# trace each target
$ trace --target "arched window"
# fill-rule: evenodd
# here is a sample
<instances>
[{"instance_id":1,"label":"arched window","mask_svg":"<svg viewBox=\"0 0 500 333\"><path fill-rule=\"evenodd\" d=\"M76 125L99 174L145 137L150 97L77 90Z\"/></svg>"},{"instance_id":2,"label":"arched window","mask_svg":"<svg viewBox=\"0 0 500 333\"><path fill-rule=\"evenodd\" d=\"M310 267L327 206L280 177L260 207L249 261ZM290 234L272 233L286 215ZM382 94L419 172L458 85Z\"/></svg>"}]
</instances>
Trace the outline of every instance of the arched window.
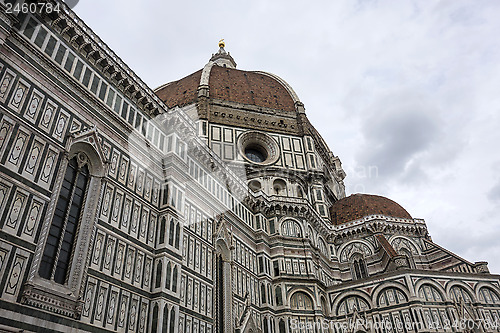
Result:
<instances>
[{"instance_id":1,"label":"arched window","mask_svg":"<svg viewBox=\"0 0 500 333\"><path fill-rule=\"evenodd\" d=\"M164 216L161 220L160 224L159 239L159 244L163 244L165 240L166 222L166 220Z\"/></svg>"},{"instance_id":2,"label":"arched window","mask_svg":"<svg viewBox=\"0 0 500 333\"><path fill-rule=\"evenodd\" d=\"M156 268L155 286L155 288L160 288L161 284L162 268L162 260L158 261Z\"/></svg>"},{"instance_id":3,"label":"arched window","mask_svg":"<svg viewBox=\"0 0 500 333\"><path fill-rule=\"evenodd\" d=\"M286 182L282 179L275 179L273 183L273 190L274 190L273 194L277 195L286 196Z\"/></svg>"},{"instance_id":4,"label":"arched window","mask_svg":"<svg viewBox=\"0 0 500 333\"><path fill-rule=\"evenodd\" d=\"M180 223L177 223L175 231L175 248L178 249L179 249L180 232Z\"/></svg>"},{"instance_id":5,"label":"arched window","mask_svg":"<svg viewBox=\"0 0 500 333\"><path fill-rule=\"evenodd\" d=\"M169 330L170 328L170 333L174 333L176 332L175 328L176 312L174 307L173 306L170 312L170 325Z\"/></svg>"},{"instance_id":6,"label":"arched window","mask_svg":"<svg viewBox=\"0 0 500 333\"><path fill-rule=\"evenodd\" d=\"M283 305L282 295L282 291L281 286L276 286L275 289L276 305L279 306Z\"/></svg>"},{"instance_id":7,"label":"arched window","mask_svg":"<svg viewBox=\"0 0 500 333\"><path fill-rule=\"evenodd\" d=\"M420 299L424 300L427 302L442 302L443 300L441 293L434 287L431 285L427 284L420 286L419 292L418 294Z\"/></svg>"},{"instance_id":8,"label":"arched window","mask_svg":"<svg viewBox=\"0 0 500 333\"><path fill-rule=\"evenodd\" d=\"M261 303L264 304L266 303L266 289L264 284L261 284Z\"/></svg>"},{"instance_id":9,"label":"arched window","mask_svg":"<svg viewBox=\"0 0 500 333\"><path fill-rule=\"evenodd\" d=\"M269 329L268 320L265 316L263 319L263 332L265 333L269 333Z\"/></svg>"},{"instance_id":10,"label":"arched window","mask_svg":"<svg viewBox=\"0 0 500 333\"><path fill-rule=\"evenodd\" d=\"M272 292L271 285L268 285L267 288L267 296L268 296L267 298L268 304L273 305Z\"/></svg>"},{"instance_id":11,"label":"arched window","mask_svg":"<svg viewBox=\"0 0 500 333\"><path fill-rule=\"evenodd\" d=\"M401 290L394 288L387 288L380 293L378 297L378 304L381 308L382 307L390 306L398 304L406 303L408 300L406 296Z\"/></svg>"},{"instance_id":12,"label":"arched window","mask_svg":"<svg viewBox=\"0 0 500 333\"><path fill-rule=\"evenodd\" d=\"M488 304L500 304L500 299L497 293L495 292L491 289L487 287L484 287L480 289L479 294L479 300L481 303Z\"/></svg>"},{"instance_id":13,"label":"arched window","mask_svg":"<svg viewBox=\"0 0 500 333\"><path fill-rule=\"evenodd\" d=\"M224 311L225 307L224 300L225 299L224 294L224 264L222 254L217 254L217 268L216 272L217 284L217 292L218 322L217 324L219 331L222 331L225 326L224 315Z\"/></svg>"},{"instance_id":14,"label":"arched window","mask_svg":"<svg viewBox=\"0 0 500 333\"><path fill-rule=\"evenodd\" d=\"M158 319L158 304L155 304L154 308L153 309L152 317L151 330L152 333L157 333Z\"/></svg>"},{"instance_id":15,"label":"arched window","mask_svg":"<svg viewBox=\"0 0 500 333\"><path fill-rule=\"evenodd\" d=\"M303 198L304 196L303 191L300 186L298 186L297 191L298 196L299 198Z\"/></svg>"},{"instance_id":16,"label":"arched window","mask_svg":"<svg viewBox=\"0 0 500 333\"><path fill-rule=\"evenodd\" d=\"M328 250L327 252L327 247L326 242L322 239L324 238L319 237L318 242L318 247L321 253L323 253L325 256L329 257Z\"/></svg>"},{"instance_id":17,"label":"arched window","mask_svg":"<svg viewBox=\"0 0 500 333\"><path fill-rule=\"evenodd\" d=\"M65 284L68 277L69 270L73 256L75 237L78 231L90 178L90 174L88 166L88 158L84 153L80 153L70 160L67 166L52 221L40 264L39 275L43 278L52 280L60 284Z\"/></svg>"},{"instance_id":18,"label":"arched window","mask_svg":"<svg viewBox=\"0 0 500 333\"><path fill-rule=\"evenodd\" d=\"M169 245L173 246L174 242L174 233L175 227L174 220L173 217L170 221L169 232Z\"/></svg>"},{"instance_id":19,"label":"arched window","mask_svg":"<svg viewBox=\"0 0 500 333\"><path fill-rule=\"evenodd\" d=\"M472 299L469 293L463 287L459 286L453 286L450 291L450 295L453 300L459 304L462 300L466 303L471 303Z\"/></svg>"},{"instance_id":20,"label":"arched window","mask_svg":"<svg viewBox=\"0 0 500 333\"><path fill-rule=\"evenodd\" d=\"M354 313L355 311L362 312L368 310L370 308L368 304L365 300L358 296L348 296L340 302L338 306L336 311L338 316L348 315Z\"/></svg>"},{"instance_id":21,"label":"arched window","mask_svg":"<svg viewBox=\"0 0 500 333\"><path fill-rule=\"evenodd\" d=\"M353 255L351 259L351 272L353 280L363 279L364 278L368 277L368 275L365 261L362 255L358 253L358 254Z\"/></svg>"},{"instance_id":22,"label":"arched window","mask_svg":"<svg viewBox=\"0 0 500 333\"><path fill-rule=\"evenodd\" d=\"M303 292L297 292L292 295L292 296L290 300L290 308L293 310L313 310L313 302L310 296L309 296Z\"/></svg>"},{"instance_id":23,"label":"arched window","mask_svg":"<svg viewBox=\"0 0 500 333\"><path fill-rule=\"evenodd\" d=\"M166 270L166 280L165 287L166 289L170 289L171 285L171 273L172 267L171 269L171 264L172 263L168 262Z\"/></svg>"},{"instance_id":24,"label":"arched window","mask_svg":"<svg viewBox=\"0 0 500 333\"><path fill-rule=\"evenodd\" d=\"M298 237L298 238L302 237L301 229L298 223L293 220L285 220L281 225L281 233L283 236L290 237Z\"/></svg>"},{"instance_id":25,"label":"arched window","mask_svg":"<svg viewBox=\"0 0 500 333\"><path fill-rule=\"evenodd\" d=\"M280 319L279 326L279 333L286 333L286 328L285 323L283 319Z\"/></svg>"},{"instance_id":26,"label":"arched window","mask_svg":"<svg viewBox=\"0 0 500 333\"><path fill-rule=\"evenodd\" d=\"M176 265L173 270L172 279L172 291L175 292L177 291L177 280L178 270L177 265Z\"/></svg>"},{"instance_id":27,"label":"arched window","mask_svg":"<svg viewBox=\"0 0 500 333\"><path fill-rule=\"evenodd\" d=\"M169 306L165 305L163 313L162 333L168 333L168 318L169 312L168 307Z\"/></svg>"}]
</instances>

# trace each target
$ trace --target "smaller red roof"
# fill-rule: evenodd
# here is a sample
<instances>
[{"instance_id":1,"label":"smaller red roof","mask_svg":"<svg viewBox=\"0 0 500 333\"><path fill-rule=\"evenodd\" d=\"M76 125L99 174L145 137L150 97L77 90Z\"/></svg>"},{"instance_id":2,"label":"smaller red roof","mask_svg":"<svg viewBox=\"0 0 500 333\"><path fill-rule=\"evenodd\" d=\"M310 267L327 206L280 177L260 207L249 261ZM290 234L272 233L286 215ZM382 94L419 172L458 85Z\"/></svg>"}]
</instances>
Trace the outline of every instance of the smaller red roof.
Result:
<instances>
[{"instance_id":1,"label":"smaller red roof","mask_svg":"<svg viewBox=\"0 0 500 333\"><path fill-rule=\"evenodd\" d=\"M333 224L338 225L342 224L362 218L366 216L375 215L382 215L392 217L408 219L412 219L411 215L401 206L394 201L382 196L365 194L353 194L334 203L330 209L330 213Z\"/></svg>"}]
</instances>

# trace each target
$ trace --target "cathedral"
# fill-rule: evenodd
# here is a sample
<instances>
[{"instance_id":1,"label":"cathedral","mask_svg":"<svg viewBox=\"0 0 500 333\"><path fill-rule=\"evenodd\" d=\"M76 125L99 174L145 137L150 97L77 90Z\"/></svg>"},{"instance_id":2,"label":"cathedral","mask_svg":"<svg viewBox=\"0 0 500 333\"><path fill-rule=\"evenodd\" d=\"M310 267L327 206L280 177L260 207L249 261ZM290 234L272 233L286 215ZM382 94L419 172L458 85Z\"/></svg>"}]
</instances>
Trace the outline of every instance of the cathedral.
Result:
<instances>
[{"instance_id":1,"label":"cathedral","mask_svg":"<svg viewBox=\"0 0 500 333\"><path fill-rule=\"evenodd\" d=\"M500 276L489 273L486 262L470 262L433 242L424 220L413 217L405 208L385 197L368 194L345 194L343 165L308 120L303 103L290 85L274 73L240 70L222 40L198 71L152 90L70 8L58 0L47 0L44 9L36 8L38 2L0 1L0 332L278 333L447 332L500 332Z\"/></svg>"}]
</instances>

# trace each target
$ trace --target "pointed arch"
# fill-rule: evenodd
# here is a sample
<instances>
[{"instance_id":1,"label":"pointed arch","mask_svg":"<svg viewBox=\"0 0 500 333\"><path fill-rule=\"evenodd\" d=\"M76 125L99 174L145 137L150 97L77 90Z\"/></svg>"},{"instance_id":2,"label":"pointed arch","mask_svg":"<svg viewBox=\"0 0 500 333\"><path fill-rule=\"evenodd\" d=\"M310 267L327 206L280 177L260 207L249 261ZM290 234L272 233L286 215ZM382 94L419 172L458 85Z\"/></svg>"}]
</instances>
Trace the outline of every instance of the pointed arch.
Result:
<instances>
[{"instance_id":1,"label":"pointed arch","mask_svg":"<svg viewBox=\"0 0 500 333\"><path fill-rule=\"evenodd\" d=\"M349 260L351 264L351 275L353 280L357 280L361 279L369 277L368 276L368 272L366 262L363 255L359 253L354 253Z\"/></svg>"},{"instance_id":2,"label":"pointed arch","mask_svg":"<svg viewBox=\"0 0 500 333\"><path fill-rule=\"evenodd\" d=\"M177 249L179 249L180 233L180 223L178 223L176 224L175 233L175 243L174 247Z\"/></svg>"},{"instance_id":3,"label":"pointed arch","mask_svg":"<svg viewBox=\"0 0 500 333\"><path fill-rule=\"evenodd\" d=\"M232 293L230 292L232 284L231 277L231 252L226 241L222 236L227 237L228 233L224 225L221 225L219 232L219 237L216 241L216 285L217 331L220 332L231 332L233 321L229 319L232 318Z\"/></svg>"},{"instance_id":4,"label":"pointed arch","mask_svg":"<svg viewBox=\"0 0 500 333\"><path fill-rule=\"evenodd\" d=\"M176 312L175 307L172 307L170 313L170 317L169 328L170 332L168 333L174 333L176 332L175 328L176 318Z\"/></svg>"},{"instance_id":5,"label":"pointed arch","mask_svg":"<svg viewBox=\"0 0 500 333\"><path fill-rule=\"evenodd\" d=\"M157 264L156 267L155 284L155 288L160 288L161 286L162 268L162 260L160 259Z\"/></svg>"},{"instance_id":6,"label":"pointed arch","mask_svg":"<svg viewBox=\"0 0 500 333\"><path fill-rule=\"evenodd\" d=\"M178 272L178 267L179 266L175 265L173 270L172 277L172 290L174 293L177 292L177 288Z\"/></svg>"},{"instance_id":7,"label":"pointed arch","mask_svg":"<svg viewBox=\"0 0 500 333\"><path fill-rule=\"evenodd\" d=\"M151 323L151 333L157 333L158 331L158 314L159 310L158 305L156 302L153 308Z\"/></svg>"},{"instance_id":8,"label":"pointed arch","mask_svg":"<svg viewBox=\"0 0 500 333\"><path fill-rule=\"evenodd\" d=\"M283 319L280 319L279 323L278 327L279 325L279 333L286 333L286 329L285 322Z\"/></svg>"},{"instance_id":9,"label":"pointed arch","mask_svg":"<svg viewBox=\"0 0 500 333\"><path fill-rule=\"evenodd\" d=\"M282 292L281 285L277 285L275 288L275 292L276 304L278 306L282 306L283 304Z\"/></svg>"},{"instance_id":10,"label":"pointed arch","mask_svg":"<svg viewBox=\"0 0 500 333\"><path fill-rule=\"evenodd\" d=\"M169 239L168 241L169 245L173 246L174 245L174 241L175 223L173 218L170 219L169 228Z\"/></svg>"},{"instance_id":11,"label":"pointed arch","mask_svg":"<svg viewBox=\"0 0 500 333\"><path fill-rule=\"evenodd\" d=\"M166 267L165 284L165 288L169 290L170 290L171 286L171 275L172 267L170 262L168 262Z\"/></svg>"},{"instance_id":12,"label":"pointed arch","mask_svg":"<svg viewBox=\"0 0 500 333\"><path fill-rule=\"evenodd\" d=\"M162 330L162 333L168 333L168 326L169 320L168 322L169 315L169 311L168 304L165 304L163 312Z\"/></svg>"},{"instance_id":13,"label":"pointed arch","mask_svg":"<svg viewBox=\"0 0 500 333\"><path fill-rule=\"evenodd\" d=\"M161 219L159 231L158 239L158 244L164 244L165 240L166 226L166 219L167 218L163 217Z\"/></svg>"},{"instance_id":14,"label":"pointed arch","mask_svg":"<svg viewBox=\"0 0 500 333\"><path fill-rule=\"evenodd\" d=\"M35 306L45 308L48 301L52 303L51 310L62 313L75 312L69 315L79 316L82 310L78 302L84 290L83 280L88 268L87 262L89 249L93 241L98 214L101 203L100 198L105 186L103 179L107 172L108 162L98 142L97 132L95 128L78 134L69 138L66 151L55 180L54 188L50 200L54 204L48 206L26 285L30 292L26 294L26 301ZM60 303L60 292L68 296L64 304Z\"/></svg>"}]
</instances>

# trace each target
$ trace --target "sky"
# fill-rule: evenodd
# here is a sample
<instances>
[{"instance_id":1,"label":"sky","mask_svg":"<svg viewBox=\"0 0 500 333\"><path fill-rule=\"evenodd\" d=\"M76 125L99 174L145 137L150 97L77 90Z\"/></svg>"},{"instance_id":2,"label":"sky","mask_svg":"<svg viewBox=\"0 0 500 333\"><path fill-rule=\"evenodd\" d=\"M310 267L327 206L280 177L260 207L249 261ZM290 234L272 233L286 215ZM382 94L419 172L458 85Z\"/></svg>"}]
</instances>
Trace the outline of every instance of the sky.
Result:
<instances>
[{"instance_id":1,"label":"sky","mask_svg":"<svg viewBox=\"0 0 500 333\"><path fill-rule=\"evenodd\" d=\"M218 49L218 40L223 38L239 69L268 71L278 75L291 85L305 106L308 118L322 135L335 155L339 156L347 175L345 181L347 194L368 193L386 196L401 204L413 217L425 219L434 242L472 262L488 260L491 273L500 273L500 80L500 1L488 0L409 1L373 0L298 1L294 0L215 1L107 0L80 0L74 10L128 66L152 88L182 78L202 68Z\"/></svg>"}]
</instances>

